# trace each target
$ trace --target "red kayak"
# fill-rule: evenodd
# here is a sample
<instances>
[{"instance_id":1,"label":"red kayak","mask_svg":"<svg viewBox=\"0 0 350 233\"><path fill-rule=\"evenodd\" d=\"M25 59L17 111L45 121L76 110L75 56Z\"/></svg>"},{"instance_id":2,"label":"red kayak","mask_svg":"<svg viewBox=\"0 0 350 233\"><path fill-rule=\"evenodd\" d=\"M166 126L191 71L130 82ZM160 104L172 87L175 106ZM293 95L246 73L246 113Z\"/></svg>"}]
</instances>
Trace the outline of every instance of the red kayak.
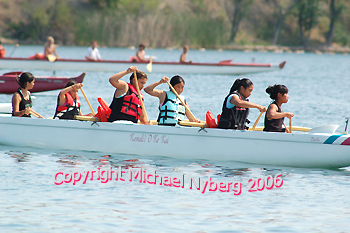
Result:
<instances>
[{"instance_id":1,"label":"red kayak","mask_svg":"<svg viewBox=\"0 0 350 233\"><path fill-rule=\"evenodd\" d=\"M30 91L31 93L47 91L61 89L63 89L68 81L73 80L78 83L82 83L86 74L85 72L80 75L76 77L59 77L39 76L35 76L35 83L34 88ZM16 80L17 78L22 72L11 72L0 75L0 93L3 94L13 94L19 87L19 85Z\"/></svg>"}]
</instances>

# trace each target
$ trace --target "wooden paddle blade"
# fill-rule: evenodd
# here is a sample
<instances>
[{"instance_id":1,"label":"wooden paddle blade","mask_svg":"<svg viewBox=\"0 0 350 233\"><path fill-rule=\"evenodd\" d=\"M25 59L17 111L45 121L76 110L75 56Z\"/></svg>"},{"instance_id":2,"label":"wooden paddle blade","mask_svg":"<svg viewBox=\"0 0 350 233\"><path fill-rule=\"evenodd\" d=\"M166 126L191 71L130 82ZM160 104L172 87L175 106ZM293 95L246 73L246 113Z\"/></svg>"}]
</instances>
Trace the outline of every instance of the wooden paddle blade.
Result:
<instances>
[{"instance_id":1,"label":"wooden paddle blade","mask_svg":"<svg viewBox=\"0 0 350 233\"><path fill-rule=\"evenodd\" d=\"M150 62L148 63L146 67L149 72L151 73L152 71L152 57L150 57Z\"/></svg>"},{"instance_id":2,"label":"wooden paddle blade","mask_svg":"<svg viewBox=\"0 0 350 233\"><path fill-rule=\"evenodd\" d=\"M50 55L47 56L48 60L51 62L52 62L56 61L56 56L50 54Z\"/></svg>"}]
</instances>

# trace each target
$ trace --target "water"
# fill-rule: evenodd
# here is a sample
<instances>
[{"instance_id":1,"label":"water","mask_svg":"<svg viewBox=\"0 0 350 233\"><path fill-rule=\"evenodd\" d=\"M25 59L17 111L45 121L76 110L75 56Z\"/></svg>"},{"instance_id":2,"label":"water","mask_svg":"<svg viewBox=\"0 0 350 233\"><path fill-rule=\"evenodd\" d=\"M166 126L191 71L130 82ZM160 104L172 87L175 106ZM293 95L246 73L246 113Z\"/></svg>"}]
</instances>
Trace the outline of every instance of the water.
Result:
<instances>
[{"instance_id":1,"label":"water","mask_svg":"<svg viewBox=\"0 0 350 233\"><path fill-rule=\"evenodd\" d=\"M254 165L231 162L227 163L202 160L178 160L166 157L152 157L142 158L137 156L117 153L107 155L100 152L41 150L32 148L0 146L1 175L0 180L0 232L196 232L349 232L350 194L350 167L332 170L322 169L308 169ZM282 71L245 75L254 82L254 90L250 101L266 106L271 102L265 90L268 85L285 84L289 89L290 98L288 103L282 106L285 111L294 112L293 125L308 127L333 124L337 124L344 128L345 117L350 116L350 105L348 96L350 83L349 55L284 54L228 51L196 51L190 50L188 58L195 61L208 62L230 59L241 62L249 62L254 58L256 62L288 62ZM205 113L209 110L215 115L220 113L222 102L237 76L224 75L185 75L186 83L184 93L196 118L205 119ZM148 174L156 173L162 177L183 177L184 187L171 187L159 184L141 183L135 180L113 180L106 182L106 172L97 180L97 172L111 169L116 172L126 170L125 177L131 169L136 172L142 170ZM98 106L96 97L101 97L110 103L114 90L107 81L113 73L107 72L89 72L84 81L84 90L95 110ZM54 114L56 100L59 90L42 93L37 93L33 108L45 117L50 117ZM146 54L156 56L159 61L178 61L181 50L147 49ZM126 59L136 51L119 48L101 48L100 53L104 59ZM57 51L61 58L81 58L85 55L86 47L59 47ZM145 95L145 105L149 119L156 119L158 99ZM26 57L42 50L40 46L19 46L12 55ZM94 180L88 178L85 183L83 178L74 185L69 180L70 174L85 174L96 170ZM283 184L279 187L275 186L271 189L263 188L263 182L282 174ZM241 184L241 189L230 188L230 192L210 191L220 184L234 183ZM204 191L196 189L191 178L198 183L198 179L215 182ZM159 80L163 75L170 76L175 74L149 74L148 84ZM254 181L259 179L261 191L249 192ZM58 71L57 76L76 76L80 72ZM260 113L254 108L250 114L249 119L254 122ZM91 112L81 95L82 111L86 113ZM0 102L11 102L11 95L0 95ZM31 71L36 75L51 75L50 71ZM30 136L30 132L18 132L19 138ZM74 144L74 135L52 135L52 137L63 136L71 137ZM164 84L158 87L164 89L168 87ZM7 46L8 52L12 50L12 46ZM63 181L67 173L67 184ZM263 125L263 118L258 125Z\"/></svg>"}]
</instances>

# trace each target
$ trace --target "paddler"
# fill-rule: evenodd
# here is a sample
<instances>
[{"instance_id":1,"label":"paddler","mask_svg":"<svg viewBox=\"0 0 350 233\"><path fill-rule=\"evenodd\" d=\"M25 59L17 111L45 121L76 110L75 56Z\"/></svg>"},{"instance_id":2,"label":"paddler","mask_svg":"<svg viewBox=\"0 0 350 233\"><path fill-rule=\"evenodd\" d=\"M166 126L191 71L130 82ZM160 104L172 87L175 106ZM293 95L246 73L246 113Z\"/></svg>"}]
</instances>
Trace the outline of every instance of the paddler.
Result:
<instances>
[{"instance_id":1,"label":"paddler","mask_svg":"<svg viewBox=\"0 0 350 233\"><path fill-rule=\"evenodd\" d=\"M65 87L59 94L57 100L56 112L53 118L56 119L74 120L76 115L83 116L83 115L80 109L81 106L80 101L78 94L78 90L84 85L81 83L76 83L75 81L71 80L69 81L68 81ZM90 114L86 114L85 116L92 116L91 112Z\"/></svg>"},{"instance_id":2,"label":"paddler","mask_svg":"<svg viewBox=\"0 0 350 233\"><path fill-rule=\"evenodd\" d=\"M248 116L249 112L249 108L257 108L261 112L266 112L266 107L261 105L249 102L248 98L251 94L253 90L253 84L250 80L246 78L236 79L224 101L222 109L222 113L218 124L218 128L226 129L245 130L249 128L246 125L247 122L249 125Z\"/></svg>"},{"instance_id":3,"label":"paddler","mask_svg":"<svg viewBox=\"0 0 350 233\"><path fill-rule=\"evenodd\" d=\"M58 60L59 58L56 52L56 45L54 43L54 38L50 36L47 38L47 42L45 46L44 53L44 57L48 59L49 60L50 60L49 57L50 55L54 54L55 58L55 60Z\"/></svg>"},{"instance_id":4,"label":"paddler","mask_svg":"<svg viewBox=\"0 0 350 233\"><path fill-rule=\"evenodd\" d=\"M137 52L136 53L136 57L134 61L139 62L149 62L149 60L145 59L145 45L143 44L139 44L139 48Z\"/></svg>"},{"instance_id":5,"label":"paddler","mask_svg":"<svg viewBox=\"0 0 350 233\"><path fill-rule=\"evenodd\" d=\"M266 113L265 118L265 127L262 131L279 132L286 132L287 129L282 127L284 120L285 116L286 118L291 119L294 115L293 113L287 112L283 112L281 106L283 103L287 103L289 98L288 92L288 88L284 85L279 85L275 84L274 86L270 86L266 89L266 93L268 93L269 94L271 99L274 100L269 106Z\"/></svg>"},{"instance_id":6,"label":"paddler","mask_svg":"<svg viewBox=\"0 0 350 233\"><path fill-rule=\"evenodd\" d=\"M98 47L97 41L95 39L92 43L91 47L89 47L85 56L86 60L93 61L101 61L101 56L97 47Z\"/></svg>"},{"instance_id":7,"label":"paddler","mask_svg":"<svg viewBox=\"0 0 350 233\"><path fill-rule=\"evenodd\" d=\"M135 83L134 75L134 71L136 71L136 77L140 91L142 90L147 81L148 77L144 72L137 70L137 66L131 66L126 70L113 75L109 80L112 86L116 88L111 105L108 107L111 109L111 113L108 119L109 122L113 122L119 120L125 120L137 123L139 119L142 124L151 124L151 122L147 120L143 112L141 107L141 103L139 98ZM131 72L130 83L126 82L120 79ZM142 100L143 97L141 93Z\"/></svg>"},{"instance_id":8,"label":"paddler","mask_svg":"<svg viewBox=\"0 0 350 233\"><path fill-rule=\"evenodd\" d=\"M200 123L201 121L195 118L186 110L185 106L182 105L181 101L177 98L176 94L171 91L172 90L166 91L160 90L154 88L163 83L167 83L170 79L167 77L163 77L160 81L153 83L149 85L145 88L145 92L152 96L159 98L159 111L160 109L159 115L157 121L159 125L163 125L174 126L180 122L184 120L185 116L192 122L196 122ZM184 89L185 83L184 79L181 76L177 75L171 78L170 83L186 106L189 107L184 96L181 95Z\"/></svg>"},{"instance_id":9,"label":"paddler","mask_svg":"<svg viewBox=\"0 0 350 233\"><path fill-rule=\"evenodd\" d=\"M180 63L192 63L192 60L187 61L186 58L187 60L187 54L189 50L189 48L186 44L183 48L183 52L180 57Z\"/></svg>"},{"instance_id":10,"label":"paddler","mask_svg":"<svg viewBox=\"0 0 350 233\"><path fill-rule=\"evenodd\" d=\"M3 48L2 43L0 39L0 58L4 58L6 53L6 51L4 47Z\"/></svg>"},{"instance_id":11,"label":"paddler","mask_svg":"<svg viewBox=\"0 0 350 233\"><path fill-rule=\"evenodd\" d=\"M31 117L32 114L36 116L36 117L43 118L40 114L36 112L31 108L32 104L31 95L29 91L30 90L34 87L35 78L32 73L27 72L23 72L17 80L18 83L20 87L13 95L12 100L12 116L23 117Z\"/></svg>"}]
</instances>

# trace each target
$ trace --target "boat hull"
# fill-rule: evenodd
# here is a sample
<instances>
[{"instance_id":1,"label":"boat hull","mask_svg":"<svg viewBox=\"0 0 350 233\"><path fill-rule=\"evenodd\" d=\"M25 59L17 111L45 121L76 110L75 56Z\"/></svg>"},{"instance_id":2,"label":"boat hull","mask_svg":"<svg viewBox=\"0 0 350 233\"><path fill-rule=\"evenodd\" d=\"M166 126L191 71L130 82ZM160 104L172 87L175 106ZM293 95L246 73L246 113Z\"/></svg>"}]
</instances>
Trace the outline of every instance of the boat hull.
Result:
<instances>
[{"instance_id":1,"label":"boat hull","mask_svg":"<svg viewBox=\"0 0 350 233\"><path fill-rule=\"evenodd\" d=\"M11 69L34 70L61 70L84 71L115 72L126 69L126 67L133 66L137 66L139 70L147 71L147 63L139 63L127 61L105 60L93 62L85 60L67 59L61 59L54 62L50 62L47 60L36 60L24 58L2 58L0 61L0 69ZM186 64L175 62L152 62L152 72L157 73L189 74L240 74L255 73L278 70L284 68L285 62L279 64L267 63L194 63Z\"/></svg>"},{"instance_id":2,"label":"boat hull","mask_svg":"<svg viewBox=\"0 0 350 233\"><path fill-rule=\"evenodd\" d=\"M53 77L35 76L35 83L34 88L30 90L32 93L39 92L48 91L52 90L63 89L68 81L72 80L78 83L82 83L86 74L85 72L80 75L76 77ZM13 94L19 87L19 86L16 80L17 76L18 75L1 75L0 78L0 93L5 94Z\"/></svg>"},{"instance_id":3,"label":"boat hull","mask_svg":"<svg viewBox=\"0 0 350 233\"><path fill-rule=\"evenodd\" d=\"M39 119L28 119L13 117L0 117L0 144L16 146L23 146L55 149L95 151L110 153L122 153L136 155L143 157L152 156L165 156L180 159L206 160L213 161L233 161L265 165L272 165L298 167L323 168L334 168L350 166L350 141L348 135L338 135L335 141L332 134L312 134L306 133L292 134L246 131L239 131L216 129L207 129L203 130L193 127L171 127L116 123L111 123ZM29 131L31 137L22 137L18 141L18 132ZM73 135L69 138L65 135Z\"/></svg>"}]
</instances>

